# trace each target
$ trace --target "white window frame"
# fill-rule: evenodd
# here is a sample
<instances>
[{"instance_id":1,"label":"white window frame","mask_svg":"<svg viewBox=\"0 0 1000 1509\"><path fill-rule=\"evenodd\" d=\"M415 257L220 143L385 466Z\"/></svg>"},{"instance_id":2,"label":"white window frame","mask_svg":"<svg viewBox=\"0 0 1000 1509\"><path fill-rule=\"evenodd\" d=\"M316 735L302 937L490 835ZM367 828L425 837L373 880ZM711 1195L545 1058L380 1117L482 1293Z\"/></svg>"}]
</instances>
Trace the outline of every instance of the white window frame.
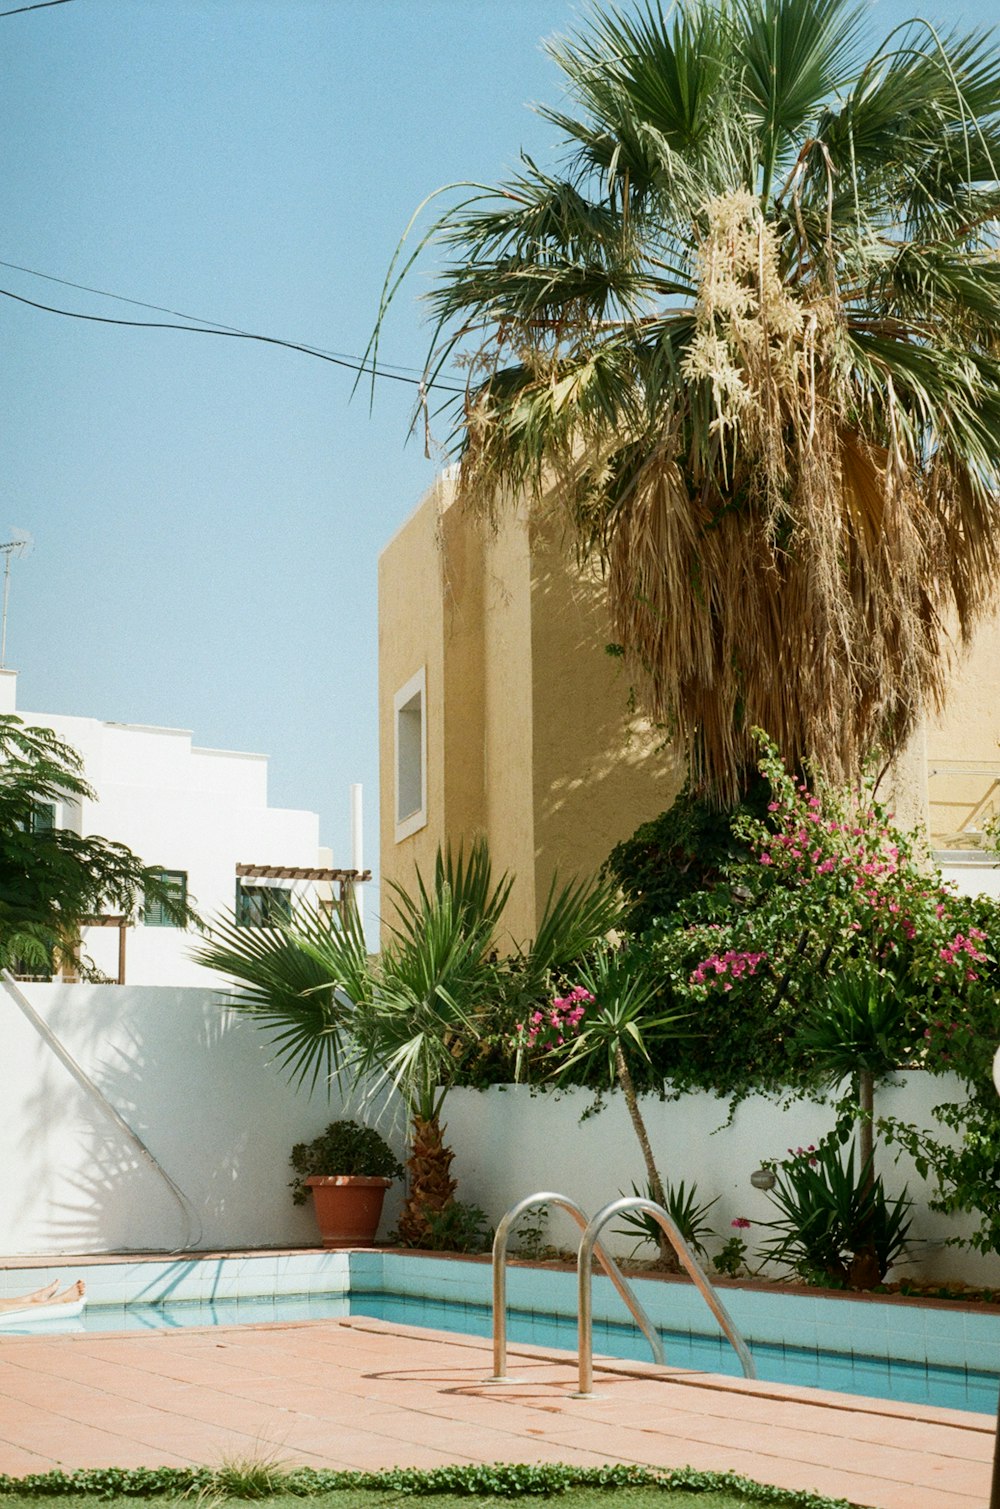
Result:
<instances>
[{"instance_id":1,"label":"white window frame","mask_svg":"<svg viewBox=\"0 0 1000 1509\"><path fill-rule=\"evenodd\" d=\"M393 704L395 841L398 843L427 825L427 741L426 668L422 667L395 694ZM401 802L406 792L419 784L419 805L405 813L401 813ZM415 772L412 767L418 760L420 768ZM405 761L410 768L404 768Z\"/></svg>"}]
</instances>

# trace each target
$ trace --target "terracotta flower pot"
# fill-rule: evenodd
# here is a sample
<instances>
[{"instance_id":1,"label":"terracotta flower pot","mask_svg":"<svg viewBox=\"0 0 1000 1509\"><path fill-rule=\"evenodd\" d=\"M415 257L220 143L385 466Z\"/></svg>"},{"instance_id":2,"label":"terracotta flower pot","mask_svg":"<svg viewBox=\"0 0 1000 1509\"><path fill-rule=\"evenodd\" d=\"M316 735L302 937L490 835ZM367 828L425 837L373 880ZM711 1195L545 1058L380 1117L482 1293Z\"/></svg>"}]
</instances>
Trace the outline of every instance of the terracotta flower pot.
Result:
<instances>
[{"instance_id":1,"label":"terracotta flower pot","mask_svg":"<svg viewBox=\"0 0 1000 1509\"><path fill-rule=\"evenodd\" d=\"M340 1175L336 1176L310 1176L304 1182L312 1191L315 1211L324 1248L372 1245L379 1225L385 1194L392 1182L389 1178Z\"/></svg>"}]
</instances>

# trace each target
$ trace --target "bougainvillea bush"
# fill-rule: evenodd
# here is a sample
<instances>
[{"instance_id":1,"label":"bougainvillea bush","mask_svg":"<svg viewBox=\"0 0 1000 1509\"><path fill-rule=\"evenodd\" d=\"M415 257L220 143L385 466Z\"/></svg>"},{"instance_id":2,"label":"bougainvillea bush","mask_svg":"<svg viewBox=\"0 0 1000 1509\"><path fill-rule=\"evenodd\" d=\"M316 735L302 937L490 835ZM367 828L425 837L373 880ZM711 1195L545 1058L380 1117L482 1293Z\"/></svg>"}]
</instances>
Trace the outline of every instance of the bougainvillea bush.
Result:
<instances>
[{"instance_id":1,"label":"bougainvillea bush","mask_svg":"<svg viewBox=\"0 0 1000 1509\"><path fill-rule=\"evenodd\" d=\"M813 775L798 780L786 770L772 747L762 739L761 769L772 791L764 817L738 812L732 824L743 853L723 869L720 881L683 901L668 918L655 921L641 939L658 969L665 1001L690 1013L691 1032L663 1043L652 1068L678 1091L697 1087L728 1095L797 1090L808 1094L830 1080L831 1052L819 1053L816 1023L829 1019L831 997L851 976L874 980L877 991L894 1009L882 1013L876 1065L881 1080L894 1068L916 1067L958 1074L968 1093L937 1108L938 1120L954 1135L937 1138L874 1117L885 1142L903 1143L938 1185L936 1208L979 1212L976 1246L1000 1252L1000 1107L990 1076L991 1057L1000 1039L1000 1013L995 1004L1000 981L994 951L999 908L987 898L961 898L944 884L923 843L900 830L867 785L848 793ZM845 1070L864 1067L862 1049L844 1026ZM850 1096L844 1097L844 1117L858 1115Z\"/></svg>"},{"instance_id":2,"label":"bougainvillea bush","mask_svg":"<svg viewBox=\"0 0 1000 1509\"><path fill-rule=\"evenodd\" d=\"M797 1029L823 1000L831 979L860 966L877 971L887 987L910 1002L898 1047L901 1064L927 1060L927 1021L958 1022L972 1003L989 990L992 965L986 929L969 916L967 903L944 887L924 848L898 829L868 788L847 794L818 779L793 779L767 744L760 764L773 792L765 819L738 813L734 823L747 855L726 868L720 883L687 899L669 921L654 923L643 941L655 954L666 991L691 1008L699 1034L670 1045L673 1057L665 1067L678 1085L706 1087L724 1093L809 1084L813 1068L802 1051Z\"/></svg>"},{"instance_id":3,"label":"bougainvillea bush","mask_svg":"<svg viewBox=\"0 0 1000 1509\"><path fill-rule=\"evenodd\" d=\"M859 1133L858 1169L877 1170L869 1154L874 1133L893 1152L903 1145L935 1185L934 1208L977 1215L975 1246L1000 1253L1000 1108L989 1070L1000 1035L1000 975L995 956L1000 908L987 897L962 898L944 884L922 842L898 828L869 785L845 792L812 773L800 779L787 771L773 748L761 737L761 774L769 788L769 801L732 817L733 843L710 884L681 898L672 892L667 913L624 940L631 969L656 982L646 1015L674 1022L670 1033L647 1035L648 1054L634 1057L634 1089L676 1095L699 1088L736 1099L754 1093L841 1094L837 1142ZM511 1075L538 1083L553 1079L606 1089L608 1079L578 1047L600 1005L581 970L566 977L557 993L524 1013L506 1048ZM873 1089L905 1067L958 1075L963 1092L935 1108L940 1135L886 1120ZM655 878L643 871L644 905L656 893Z\"/></svg>"}]
</instances>

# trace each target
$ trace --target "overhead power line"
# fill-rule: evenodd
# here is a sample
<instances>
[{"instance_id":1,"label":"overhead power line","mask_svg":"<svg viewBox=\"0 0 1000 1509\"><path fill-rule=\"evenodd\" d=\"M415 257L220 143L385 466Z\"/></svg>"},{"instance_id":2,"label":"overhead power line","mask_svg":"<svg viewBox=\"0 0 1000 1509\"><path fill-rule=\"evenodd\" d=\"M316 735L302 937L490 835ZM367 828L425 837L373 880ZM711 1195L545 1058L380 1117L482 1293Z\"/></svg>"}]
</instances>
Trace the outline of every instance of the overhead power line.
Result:
<instances>
[{"instance_id":1,"label":"overhead power line","mask_svg":"<svg viewBox=\"0 0 1000 1509\"><path fill-rule=\"evenodd\" d=\"M25 5L9 10L0 13L0 19L5 17L52 6L66 3L70 3L70 0L34 0L34 3Z\"/></svg>"},{"instance_id":2,"label":"overhead power line","mask_svg":"<svg viewBox=\"0 0 1000 1509\"><path fill-rule=\"evenodd\" d=\"M203 326L211 326L219 330L245 335L250 333L242 329L211 319L98 288L46 273L0 258L0 266L26 273L36 278L80 291L87 292L114 301L168 315ZM416 373L419 379L422 369L384 361L380 366L385 370ZM342 360L360 362L361 359L352 354L321 348L311 348ZM370 371L370 364L365 364L364 370Z\"/></svg>"},{"instance_id":3,"label":"overhead power line","mask_svg":"<svg viewBox=\"0 0 1000 1509\"><path fill-rule=\"evenodd\" d=\"M178 323L182 320L194 321L195 317L138 300L77 284L12 263L0 261L0 265L26 272L31 275L141 307L175 315L175 321L133 320L92 314L51 306L0 287L0 295L31 308L68 318L94 323L131 328L168 329L268 344L299 352L357 373L399 382L416 387L423 391L431 389L458 394L464 391L462 387L438 381L425 381L422 377L407 375L405 370L390 370L391 364L374 365L359 357L336 354L305 343L245 330L203 319L196 323Z\"/></svg>"}]
</instances>

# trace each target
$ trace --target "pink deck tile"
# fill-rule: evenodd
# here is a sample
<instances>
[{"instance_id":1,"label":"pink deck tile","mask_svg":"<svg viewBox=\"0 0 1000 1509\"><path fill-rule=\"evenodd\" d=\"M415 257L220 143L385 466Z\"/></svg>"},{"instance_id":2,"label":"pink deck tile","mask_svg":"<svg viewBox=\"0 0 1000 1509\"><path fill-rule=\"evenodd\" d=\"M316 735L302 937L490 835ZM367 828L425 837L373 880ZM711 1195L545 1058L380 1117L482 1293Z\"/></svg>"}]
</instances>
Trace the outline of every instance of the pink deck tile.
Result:
<instances>
[{"instance_id":1,"label":"pink deck tile","mask_svg":"<svg viewBox=\"0 0 1000 1509\"><path fill-rule=\"evenodd\" d=\"M363 1468L470 1461L629 1462L739 1470L766 1482L838 1495L878 1509L979 1509L988 1493L993 1423L985 1417L896 1406L685 1374L670 1379L652 1369L619 1364L598 1371L599 1400L572 1400L576 1371L566 1356L518 1348L511 1356L511 1371L525 1381L490 1389L491 1357L487 1343L359 1320L148 1336L79 1335L63 1338L0 1338L0 1471L19 1473L54 1466L216 1463L226 1456L264 1455L316 1465Z\"/></svg>"}]
</instances>

